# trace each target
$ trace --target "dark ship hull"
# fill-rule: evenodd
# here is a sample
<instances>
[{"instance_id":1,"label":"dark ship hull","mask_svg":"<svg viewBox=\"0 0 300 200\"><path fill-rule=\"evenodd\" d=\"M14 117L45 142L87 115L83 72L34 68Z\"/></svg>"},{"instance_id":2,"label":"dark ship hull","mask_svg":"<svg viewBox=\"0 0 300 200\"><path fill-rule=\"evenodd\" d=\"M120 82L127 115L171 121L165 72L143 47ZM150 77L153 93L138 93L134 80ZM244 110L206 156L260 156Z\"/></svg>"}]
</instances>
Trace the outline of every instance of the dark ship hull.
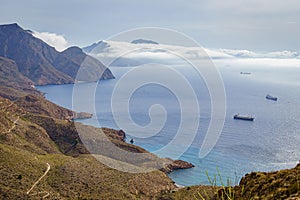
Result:
<instances>
[{"instance_id":1,"label":"dark ship hull","mask_svg":"<svg viewBox=\"0 0 300 200\"><path fill-rule=\"evenodd\" d=\"M254 117L248 116L244 116L237 114L236 115L235 114L233 118L237 120L254 121Z\"/></svg>"},{"instance_id":2,"label":"dark ship hull","mask_svg":"<svg viewBox=\"0 0 300 200\"><path fill-rule=\"evenodd\" d=\"M267 94L266 99L270 100L277 101L278 98L270 95L268 95Z\"/></svg>"}]
</instances>

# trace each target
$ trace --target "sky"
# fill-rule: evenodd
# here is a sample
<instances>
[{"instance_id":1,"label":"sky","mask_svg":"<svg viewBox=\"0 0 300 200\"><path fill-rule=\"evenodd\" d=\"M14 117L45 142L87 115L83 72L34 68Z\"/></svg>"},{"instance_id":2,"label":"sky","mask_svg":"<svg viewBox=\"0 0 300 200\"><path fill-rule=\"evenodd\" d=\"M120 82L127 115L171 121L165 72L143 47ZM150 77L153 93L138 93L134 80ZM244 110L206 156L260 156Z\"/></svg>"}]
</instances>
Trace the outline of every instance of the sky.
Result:
<instances>
[{"instance_id":1,"label":"sky","mask_svg":"<svg viewBox=\"0 0 300 200\"><path fill-rule=\"evenodd\" d=\"M300 0L253 0L249 1L235 0L219 1L221 0L150 0L70 0L66 1L58 0L1 0L0 15L0 24L14 23L15 22L25 29L33 30L49 40L57 40L63 43L62 47L71 45L75 45L83 47L104 39L106 39L120 32L139 27L159 27L173 29L183 33L193 38L201 45L208 48L241 49L263 52L288 50L291 51L299 51L300 43Z\"/></svg>"}]
</instances>

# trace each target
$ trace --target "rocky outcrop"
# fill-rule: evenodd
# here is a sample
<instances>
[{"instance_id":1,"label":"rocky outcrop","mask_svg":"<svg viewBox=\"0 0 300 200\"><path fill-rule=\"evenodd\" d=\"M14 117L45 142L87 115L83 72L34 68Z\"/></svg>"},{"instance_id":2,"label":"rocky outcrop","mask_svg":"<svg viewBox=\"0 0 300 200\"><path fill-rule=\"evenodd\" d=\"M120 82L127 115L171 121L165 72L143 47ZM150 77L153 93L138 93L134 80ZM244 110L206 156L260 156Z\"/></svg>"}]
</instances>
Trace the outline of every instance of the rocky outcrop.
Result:
<instances>
[{"instance_id":1,"label":"rocky outcrop","mask_svg":"<svg viewBox=\"0 0 300 200\"><path fill-rule=\"evenodd\" d=\"M164 173L169 173L175 170L183 169L187 169L195 167L193 164L182 160L176 160L172 161L172 163L168 164L166 167L161 169L161 171L166 172Z\"/></svg>"},{"instance_id":2,"label":"rocky outcrop","mask_svg":"<svg viewBox=\"0 0 300 200\"><path fill-rule=\"evenodd\" d=\"M82 119L87 119L92 118L93 114L88 113L84 112L73 112L73 116L69 119L71 120Z\"/></svg>"}]
</instances>

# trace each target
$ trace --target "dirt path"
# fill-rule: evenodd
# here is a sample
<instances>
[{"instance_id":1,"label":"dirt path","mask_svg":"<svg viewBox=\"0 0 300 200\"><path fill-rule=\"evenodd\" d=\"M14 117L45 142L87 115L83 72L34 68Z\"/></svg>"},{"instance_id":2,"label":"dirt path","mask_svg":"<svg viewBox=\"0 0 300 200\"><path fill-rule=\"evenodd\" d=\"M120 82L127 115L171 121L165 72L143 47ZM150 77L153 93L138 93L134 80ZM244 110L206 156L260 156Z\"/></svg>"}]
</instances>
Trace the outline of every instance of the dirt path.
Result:
<instances>
[{"instance_id":1,"label":"dirt path","mask_svg":"<svg viewBox=\"0 0 300 200\"><path fill-rule=\"evenodd\" d=\"M47 168L45 172L32 186L26 193L27 194L29 194L40 181L46 176L49 171L50 171L51 167L47 162L46 165L47 163ZM50 194L48 192L48 194L44 196L44 198Z\"/></svg>"},{"instance_id":2,"label":"dirt path","mask_svg":"<svg viewBox=\"0 0 300 200\"><path fill-rule=\"evenodd\" d=\"M9 133L15 128L20 117L19 115L15 121L14 119L13 125L7 132Z\"/></svg>"},{"instance_id":3,"label":"dirt path","mask_svg":"<svg viewBox=\"0 0 300 200\"><path fill-rule=\"evenodd\" d=\"M17 119L13 121L13 124L11 128L9 130L8 128L8 132L7 130L6 133L10 133L16 126L18 122L18 121L20 118L20 116L17 116Z\"/></svg>"}]
</instances>

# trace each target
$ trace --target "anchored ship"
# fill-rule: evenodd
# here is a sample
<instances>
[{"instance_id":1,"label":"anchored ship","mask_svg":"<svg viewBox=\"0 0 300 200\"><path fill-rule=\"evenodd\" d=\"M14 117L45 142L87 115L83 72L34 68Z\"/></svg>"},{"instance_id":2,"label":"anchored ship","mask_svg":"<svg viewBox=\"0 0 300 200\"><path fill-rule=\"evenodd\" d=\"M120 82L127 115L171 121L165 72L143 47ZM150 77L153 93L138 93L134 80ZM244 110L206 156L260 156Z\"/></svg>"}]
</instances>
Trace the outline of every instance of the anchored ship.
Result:
<instances>
[{"instance_id":1,"label":"anchored ship","mask_svg":"<svg viewBox=\"0 0 300 200\"><path fill-rule=\"evenodd\" d=\"M251 75L251 72L240 72L241 75Z\"/></svg>"},{"instance_id":2,"label":"anchored ship","mask_svg":"<svg viewBox=\"0 0 300 200\"><path fill-rule=\"evenodd\" d=\"M243 120L250 121L254 121L254 117L250 116L243 115L237 114L235 114L233 118L237 120Z\"/></svg>"},{"instance_id":3,"label":"anchored ship","mask_svg":"<svg viewBox=\"0 0 300 200\"><path fill-rule=\"evenodd\" d=\"M270 95L271 94L267 94L266 97L266 99L273 100L273 101L277 101L278 98Z\"/></svg>"}]
</instances>

